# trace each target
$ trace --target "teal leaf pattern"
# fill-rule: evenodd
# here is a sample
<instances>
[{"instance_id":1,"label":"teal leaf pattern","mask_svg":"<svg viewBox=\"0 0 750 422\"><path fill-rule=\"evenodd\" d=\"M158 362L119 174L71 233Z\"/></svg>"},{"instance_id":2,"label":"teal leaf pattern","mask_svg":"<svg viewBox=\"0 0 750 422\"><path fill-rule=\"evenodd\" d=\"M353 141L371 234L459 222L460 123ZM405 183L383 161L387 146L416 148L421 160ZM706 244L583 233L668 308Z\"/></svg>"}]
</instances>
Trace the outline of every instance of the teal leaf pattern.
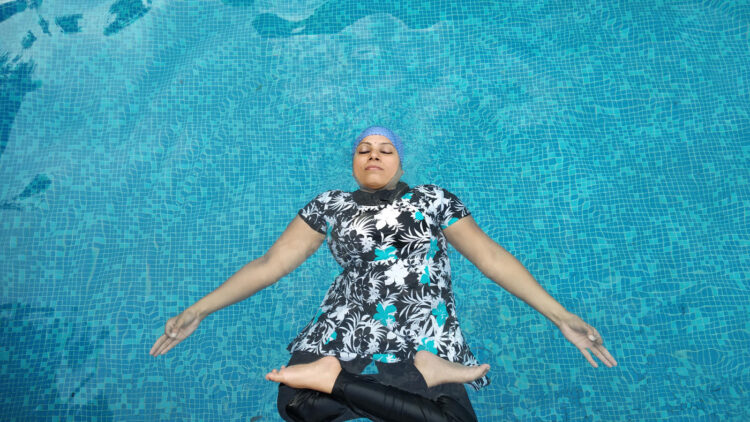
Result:
<instances>
[{"instance_id":1,"label":"teal leaf pattern","mask_svg":"<svg viewBox=\"0 0 750 422\"><path fill-rule=\"evenodd\" d=\"M440 302L437 307L433 309L431 313L435 316L437 324L442 327L445 323L445 322L448 317L448 313L444 302Z\"/></svg>"},{"instance_id":2,"label":"teal leaf pattern","mask_svg":"<svg viewBox=\"0 0 750 422\"><path fill-rule=\"evenodd\" d=\"M395 316L393 315L396 311L396 305L390 304L384 307L383 303L377 304L377 313L373 316L376 320L380 321L383 326L388 326L389 322L395 322Z\"/></svg>"},{"instance_id":3,"label":"teal leaf pattern","mask_svg":"<svg viewBox=\"0 0 750 422\"><path fill-rule=\"evenodd\" d=\"M456 317L446 239L441 230L470 213L455 195L437 185L417 185L389 204L363 205L354 201L351 192L333 190L320 193L297 213L313 229L326 235L329 249L342 270L334 279L319 308L311 320L288 346L289 351L307 351L321 355L334 355L344 362L359 356L380 362L391 363L409 360L417 351L425 350L445 359L467 365L479 364L466 342ZM489 378L485 376L468 384L477 390L489 384Z\"/></svg>"}]
</instances>

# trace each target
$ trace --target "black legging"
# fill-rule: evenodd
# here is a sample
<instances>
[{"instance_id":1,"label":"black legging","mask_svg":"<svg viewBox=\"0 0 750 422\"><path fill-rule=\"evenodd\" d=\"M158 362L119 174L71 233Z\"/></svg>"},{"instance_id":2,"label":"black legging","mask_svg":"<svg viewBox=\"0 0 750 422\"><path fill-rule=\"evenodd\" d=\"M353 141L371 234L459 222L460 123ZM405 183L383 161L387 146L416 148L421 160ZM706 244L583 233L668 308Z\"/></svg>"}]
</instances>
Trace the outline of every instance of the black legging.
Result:
<instances>
[{"instance_id":1,"label":"black legging","mask_svg":"<svg viewBox=\"0 0 750 422\"><path fill-rule=\"evenodd\" d=\"M465 422L477 420L468 398L465 388L460 384L443 384L428 388L412 361L390 364L376 363L379 373L370 375L356 375L370 362L366 360L356 360L349 362L342 362L342 370L335 382L332 393L328 394L306 389L294 389L283 384L279 384L278 409L280 414L285 420L293 422L336 422L365 417L375 421L396 421L403 422L446 421ZM321 357L307 352L295 352L287 365L313 362Z\"/></svg>"}]
</instances>

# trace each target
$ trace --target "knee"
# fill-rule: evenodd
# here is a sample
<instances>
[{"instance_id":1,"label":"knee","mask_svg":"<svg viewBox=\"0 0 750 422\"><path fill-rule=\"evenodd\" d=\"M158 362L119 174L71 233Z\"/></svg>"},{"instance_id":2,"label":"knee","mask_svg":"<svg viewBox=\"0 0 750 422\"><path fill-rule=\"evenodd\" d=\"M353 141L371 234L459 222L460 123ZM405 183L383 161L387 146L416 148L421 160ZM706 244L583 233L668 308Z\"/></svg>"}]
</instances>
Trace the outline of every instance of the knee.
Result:
<instances>
[{"instance_id":1,"label":"knee","mask_svg":"<svg viewBox=\"0 0 750 422\"><path fill-rule=\"evenodd\" d=\"M291 403L296 395L297 390L289 387L283 384L279 384L279 388L277 398L277 409L280 416L283 420L290 422L294 422L297 420L291 418L287 413L287 407L289 403Z\"/></svg>"},{"instance_id":2,"label":"knee","mask_svg":"<svg viewBox=\"0 0 750 422\"><path fill-rule=\"evenodd\" d=\"M284 407L284 412L292 421L297 422L301 422L309 420L305 419L306 415L305 411L303 409L305 402L306 397L305 391L299 391ZM280 414L281 412L281 406L279 406Z\"/></svg>"},{"instance_id":3,"label":"knee","mask_svg":"<svg viewBox=\"0 0 750 422\"><path fill-rule=\"evenodd\" d=\"M298 391L287 403L278 402L279 413L285 420L295 422L311 422L328 421L333 420L342 415L349 410L346 406L337 401L327 394L311 390L303 389Z\"/></svg>"},{"instance_id":4,"label":"knee","mask_svg":"<svg viewBox=\"0 0 750 422\"><path fill-rule=\"evenodd\" d=\"M448 395L441 395L436 400L436 402L440 408L449 419L450 421L461 422L476 422L477 420L476 416L473 411L468 410L457 401Z\"/></svg>"}]
</instances>

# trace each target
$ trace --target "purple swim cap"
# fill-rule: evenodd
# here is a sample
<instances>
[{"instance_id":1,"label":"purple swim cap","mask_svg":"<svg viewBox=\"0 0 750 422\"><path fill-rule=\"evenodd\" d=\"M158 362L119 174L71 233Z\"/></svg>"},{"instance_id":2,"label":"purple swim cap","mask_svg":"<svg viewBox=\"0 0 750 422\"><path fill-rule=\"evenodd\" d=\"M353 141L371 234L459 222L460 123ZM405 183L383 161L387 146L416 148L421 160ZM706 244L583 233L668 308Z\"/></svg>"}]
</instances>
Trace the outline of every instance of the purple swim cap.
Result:
<instances>
[{"instance_id":1,"label":"purple swim cap","mask_svg":"<svg viewBox=\"0 0 750 422\"><path fill-rule=\"evenodd\" d=\"M352 157L355 152L357 147L362 140L368 136L373 135L379 135L387 137L391 142L397 150L399 157L400 161L403 162L403 144L400 138L393 132L389 129L381 126L371 126L361 132L359 136L355 140L352 145Z\"/></svg>"}]
</instances>

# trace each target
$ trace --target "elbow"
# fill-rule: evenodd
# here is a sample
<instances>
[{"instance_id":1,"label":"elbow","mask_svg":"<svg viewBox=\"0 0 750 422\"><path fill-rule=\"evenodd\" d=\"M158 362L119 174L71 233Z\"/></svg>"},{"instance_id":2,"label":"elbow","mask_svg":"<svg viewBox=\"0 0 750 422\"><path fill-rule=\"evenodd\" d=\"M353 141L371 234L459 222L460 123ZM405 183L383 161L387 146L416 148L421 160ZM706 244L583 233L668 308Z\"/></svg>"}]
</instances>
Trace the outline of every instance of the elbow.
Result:
<instances>
[{"instance_id":1,"label":"elbow","mask_svg":"<svg viewBox=\"0 0 750 422\"><path fill-rule=\"evenodd\" d=\"M261 258L266 269L278 279L283 277L292 272L304 262L307 258L313 254L322 242L318 238L311 242L303 241L295 239L287 239L286 241L278 242L271 247Z\"/></svg>"},{"instance_id":2,"label":"elbow","mask_svg":"<svg viewBox=\"0 0 750 422\"><path fill-rule=\"evenodd\" d=\"M492 246L483 249L484 253L478 257L477 261L475 264L482 274L499 284L502 279L506 277L506 273L510 263L507 258L511 255L497 243L493 242Z\"/></svg>"},{"instance_id":3,"label":"elbow","mask_svg":"<svg viewBox=\"0 0 750 422\"><path fill-rule=\"evenodd\" d=\"M255 265L261 268L268 268L271 264L271 256L267 253L250 262L248 265Z\"/></svg>"},{"instance_id":4,"label":"elbow","mask_svg":"<svg viewBox=\"0 0 750 422\"><path fill-rule=\"evenodd\" d=\"M245 267L250 275L252 273L252 279L259 285L261 290L276 283L283 275L279 270L279 266L274 261L270 255L265 254L248 263Z\"/></svg>"},{"instance_id":5,"label":"elbow","mask_svg":"<svg viewBox=\"0 0 750 422\"><path fill-rule=\"evenodd\" d=\"M263 273L268 274L269 286L290 273L298 266L289 260L274 254L267 253L258 259L259 263L264 269Z\"/></svg>"}]
</instances>

